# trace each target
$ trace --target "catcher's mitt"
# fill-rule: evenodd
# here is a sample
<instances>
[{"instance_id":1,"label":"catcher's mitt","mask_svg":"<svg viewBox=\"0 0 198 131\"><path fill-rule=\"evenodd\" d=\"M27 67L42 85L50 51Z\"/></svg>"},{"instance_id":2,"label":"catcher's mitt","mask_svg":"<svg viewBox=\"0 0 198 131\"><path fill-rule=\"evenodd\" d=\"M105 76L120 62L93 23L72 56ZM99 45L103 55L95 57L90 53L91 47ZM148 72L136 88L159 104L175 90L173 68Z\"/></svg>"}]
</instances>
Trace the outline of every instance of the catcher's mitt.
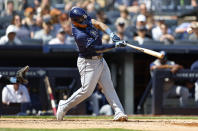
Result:
<instances>
[{"instance_id":1,"label":"catcher's mitt","mask_svg":"<svg viewBox=\"0 0 198 131\"><path fill-rule=\"evenodd\" d=\"M29 81L24 78L25 74L29 69L29 66L26 66L17 71L16 75L17 81L18 82L22 84L27 84L28 82Z\"/></svg>"}]
</instances>

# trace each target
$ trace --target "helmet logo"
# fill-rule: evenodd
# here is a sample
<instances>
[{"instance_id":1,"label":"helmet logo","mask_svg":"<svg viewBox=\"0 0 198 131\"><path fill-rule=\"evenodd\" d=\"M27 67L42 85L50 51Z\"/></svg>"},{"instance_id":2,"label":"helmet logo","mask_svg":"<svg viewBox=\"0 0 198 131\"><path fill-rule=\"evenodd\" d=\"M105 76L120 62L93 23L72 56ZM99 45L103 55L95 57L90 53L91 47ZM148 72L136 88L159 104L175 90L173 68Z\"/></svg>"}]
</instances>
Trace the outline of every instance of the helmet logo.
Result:
<instances>
[{"instance_id":1,"label":"helmet logo","mask_svg":"<svg viewBox=\"0 0 198 131\"><path fill-rule=\"evenodd\" d=\"M74 13L78 13L77 10L73 10Z\"/></svg>"},{"instance_id":2,"label":"helmet logo","mask_svg":"<svg viewBox=\"0 0 198 131\"><path fill-rule=\"evenodd\" d=\"M84 19L87 19L87 15L85 13L83 16Z\"/></svg>"}]
</instances>

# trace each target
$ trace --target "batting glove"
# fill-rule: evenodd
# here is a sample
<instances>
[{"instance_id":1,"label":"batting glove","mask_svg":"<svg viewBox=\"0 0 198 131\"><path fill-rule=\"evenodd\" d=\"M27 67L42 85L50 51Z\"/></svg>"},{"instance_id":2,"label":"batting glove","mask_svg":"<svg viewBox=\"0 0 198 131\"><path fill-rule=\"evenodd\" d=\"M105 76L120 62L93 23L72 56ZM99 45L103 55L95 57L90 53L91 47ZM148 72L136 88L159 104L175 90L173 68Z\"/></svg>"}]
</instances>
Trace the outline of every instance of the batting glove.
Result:
<instances>
[{"instance_id":1,"label":"batting glove","mask_svg":"<svg viewBox=\"0 0 198 131\"><path fill-rule=\"evenodd\" d=\"M121 40L120 39L116 34L112 32L110 35L111 38L113 42L117 42Z\"/></svg>"},{"instance_id":2,"label":"batting glove","mask_svg":"<svg viewBox=\"0 0 198 131\"><path fill-rule=\"evenodd\" d=\"M118 47L124 47L128 44L126 43L128 42L121 40L115 43L115 45L116 49Z\"/></svg>"}]
</instances>

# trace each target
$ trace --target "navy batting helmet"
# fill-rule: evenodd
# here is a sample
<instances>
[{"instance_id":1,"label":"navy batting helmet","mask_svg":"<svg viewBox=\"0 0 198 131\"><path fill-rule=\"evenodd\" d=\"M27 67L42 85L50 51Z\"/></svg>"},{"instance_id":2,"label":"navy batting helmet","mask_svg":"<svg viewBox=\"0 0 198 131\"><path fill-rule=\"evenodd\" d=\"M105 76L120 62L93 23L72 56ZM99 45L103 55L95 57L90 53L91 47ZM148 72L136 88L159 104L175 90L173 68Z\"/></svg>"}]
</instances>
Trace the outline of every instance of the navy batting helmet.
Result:
<instances>
[{"instance_id":1,"label":"navy batting helmet","mask_svg":"<svg viewBox=\"0 0 198 131\"><path fill-rule=\"evenodd\" d=\"M73 7L71 10L69 15L70 15L71 20L80 24L81 24L85 23L83 22L86 21L88 16L87 15L86 11L84 9L77 7Z\"/></svg>"}]
</instances>

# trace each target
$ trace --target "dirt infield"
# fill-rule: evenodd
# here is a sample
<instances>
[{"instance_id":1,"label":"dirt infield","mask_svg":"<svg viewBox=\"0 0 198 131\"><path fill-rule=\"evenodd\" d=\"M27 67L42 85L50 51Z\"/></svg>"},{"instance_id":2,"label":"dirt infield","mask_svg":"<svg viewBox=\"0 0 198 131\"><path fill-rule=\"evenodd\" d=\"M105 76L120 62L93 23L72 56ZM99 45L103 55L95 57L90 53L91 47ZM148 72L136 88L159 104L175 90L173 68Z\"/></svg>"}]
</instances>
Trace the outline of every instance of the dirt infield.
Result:
<instances>
[{"instance_id":1,"label":"dirt infield","mask_svg":"<svg viewBox=\"0 0 198 131\"><path fill-rule=\"evenodd\" d=\"M111 120L103 119L64 119L64 121L57 121L54 119L45 119L25 118L0 118L0 128L26 128L55 129L78 129L83 128L81 129L94 128L120 128L127 129L156 131L188 131L186 130L193 131L198 131L198 120L194 120L188 119L184 120L178 119L131 119L127 122L115 122Z\"/></svg>"}]
</instances>

